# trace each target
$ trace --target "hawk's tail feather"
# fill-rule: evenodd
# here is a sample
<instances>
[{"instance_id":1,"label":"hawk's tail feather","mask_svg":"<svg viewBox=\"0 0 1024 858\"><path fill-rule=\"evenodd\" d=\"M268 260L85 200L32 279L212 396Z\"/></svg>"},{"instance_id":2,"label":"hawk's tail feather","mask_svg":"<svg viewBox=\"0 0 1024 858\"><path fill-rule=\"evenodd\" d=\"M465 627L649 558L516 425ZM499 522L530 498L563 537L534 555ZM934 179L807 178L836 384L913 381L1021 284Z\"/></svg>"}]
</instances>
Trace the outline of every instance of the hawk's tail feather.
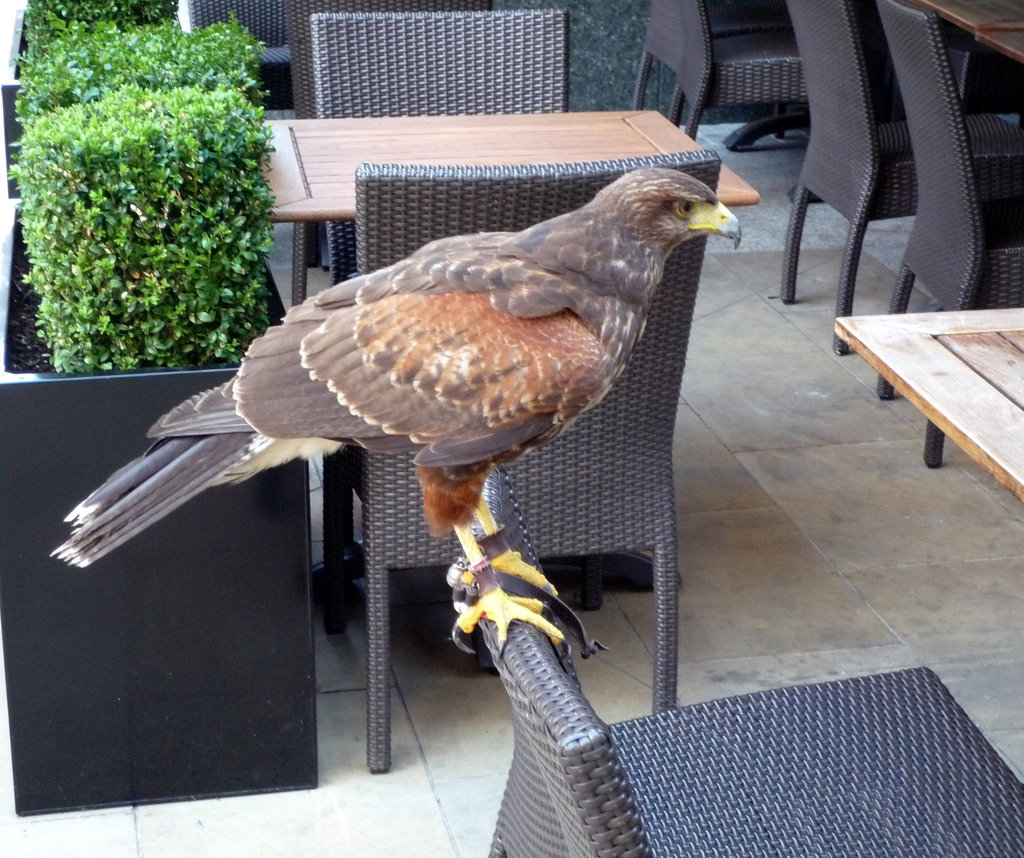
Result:
<instances>
[{"instance_id":1,"label":"hawk's tail feather","mask_svg":"<svg viewBox=\"0 0 1024 858\"><path fill-rule=\"evenodd\" d=\"M69 514L67 520L76 526L71 537L54 551L53 555L71 564L84 567L113 550L168 514L252 456L259 448L260 437L252 432L165 438L158 442L145 454L119 470Z\"/></svg>"}]
</instances>

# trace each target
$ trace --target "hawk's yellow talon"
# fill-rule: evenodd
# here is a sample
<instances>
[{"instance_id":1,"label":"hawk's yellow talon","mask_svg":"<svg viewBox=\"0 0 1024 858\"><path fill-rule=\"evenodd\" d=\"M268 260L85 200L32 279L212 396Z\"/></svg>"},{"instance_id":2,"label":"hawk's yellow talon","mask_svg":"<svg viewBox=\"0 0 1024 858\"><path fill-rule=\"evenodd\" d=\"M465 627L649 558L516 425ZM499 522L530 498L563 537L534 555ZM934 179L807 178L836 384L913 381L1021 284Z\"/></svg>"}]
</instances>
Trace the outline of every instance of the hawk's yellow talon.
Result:
<instances>
[{"instance_id":1,"label":"hawk's yellow talon","mask_svg":"<svg viewBox=\"0 0 1024 858\"><path fill-rule=\"evenodd\" d=\"M462 631L468 634L472 632L481 618L486 617L496 624L499 644L506 639L509 625L513 620L529 623L543 631L556 643L561 643L563 639L561 631L541 615L542 605L538 600L508 595L498 587L484 594L458 617L457 624Z\"/></svg>"},{"instance_id":2,"label":"hawk's yellow talon","mask_svg":"<svg viewBox=\"0 0 1024 858\"><path fill-rule=\"evenodd\" d=\"M554 596L558 595L557 591L544 575L523 560L519 551L509 550L491 559L491 566L498 571L520 578L541 589L548 591Z\"/></svg>"}]
</instances>

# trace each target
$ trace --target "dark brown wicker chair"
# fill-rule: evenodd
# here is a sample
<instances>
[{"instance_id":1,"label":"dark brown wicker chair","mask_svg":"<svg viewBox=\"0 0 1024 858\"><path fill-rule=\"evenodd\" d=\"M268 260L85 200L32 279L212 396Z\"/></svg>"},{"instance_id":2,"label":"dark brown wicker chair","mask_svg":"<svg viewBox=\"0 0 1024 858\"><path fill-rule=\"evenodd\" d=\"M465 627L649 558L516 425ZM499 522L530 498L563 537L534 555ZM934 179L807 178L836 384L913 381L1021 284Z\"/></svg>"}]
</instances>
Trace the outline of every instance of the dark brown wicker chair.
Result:
<instances>
[{"instance_id":1,"label":"dark brown wicker chair","mask_svg":"<svg viewBox=\"0 0 1024 858\"><path fill-rule=\"evenodd\" d=\"M556 647L534 627L513 623L504 650L498 651L491 623L484 621L482 635L510 698L514 731L513 758L492 844L491 858L640 858L644 856L869 858L940 856L944 858L995 858L1024 855L1024 788L933 672L922 668L748 694L664 711L654 716L608 725L596 713L581 688L568 646ZM510 544L535 564L534 540L508 473L499 469L487 481L484 496Z\"/></svg>"},{"instance_id":2,"label":"dark brown wicker chair","mask_svg":"<svg viewBox=\"0 0 1024 858\"><path fill-rule=\"evenodd\" d=\"M752 856L826 856L832 858L919 856L990 858L1024 854L1024 788L932 671L922 668L748 694L675 709L609 726L595 713L573 674L570 658L533 627L513 623L503 655L497 654L492 633L484 633L512 704L515 751L492 845L491 858L562 858L566 856L690 856L732 858Z\"/></svg>"},{"instance_id":3,"label":"dark brown wicker chair","mask_svg":"<svg viewBox=\"0 0 1024 858\"><path fill-rule=\"evenodd\" d=\"M861 17L876 16L873 5L853 0L787 0L802 60L813 124L800 176L793 192L791 213L785 242L780 297L784 304L794 304L801 237L811 193L850 221L836 299L836 316L850 315L856 278L864 234L870 221L912 215L916 208L916 183L912 149L906 123L877 121L865 55L864 34L872 22ZM835 337L833 347L838 354L847 352L846 344Z\"/></svg>"},{"instance_id":4,"label":"dark brown wicker chair","mask_svg":"<svg viewBox=\"0 0 1024 858\"><path fill-rule=\"evenodd\" d=\"M293 108L291 70L291 56L283 0L188 0L189 21L194 28L202 28L217 22L228 21L232 12L239 23L252 32L265 46L261 69L261 80L269 95L264 106L270 110L289 110Z\"/></svg>"},{"instance_id":5,"label":"dark brown wicker chair","mask_svg":"<svg viewBox=\"0 0 1024 858\"><path fill-rule=\"evenodd\" d=\"M919 184L918 211L898 277L891 305L892 313L905 313L914 281L919 278L939 309L958 310L1024 306L1024 196L985 202L984 177L972 152L969 117L965 118L958 89L937 16L904 4L887 0L879 4L904 102L916 158ZM941 465L943 434L929 422L924 457L930 467ZM878 394L884 398L893 396L892 386L880 378ZM1012 189L1015 176L1008 176L1005 187ZM1014 133L1020 129L1006 124Z\"/></svg>"},{"instance_id":6,"label":"dark brown wicker chair","mask_svg":"<svg viewBox=\"0 0 1024 858\"><path fill-rule=\"evenodd\" d=\"M676 76L668 117L676 124L680 123L684 101L690 104L684 133L694 138L704 110L709 107L758 104L786 105L806 103L800 59L791 29L783 26L785 10L774 3L744 4L734 8L710 6L705 0L653 0L634 94L634 108L643 109L654 59L669 68ZM806 125L806 114L777 117L772 124L763 127L759 134L745 134L743 141L730 141L730 148L748 145L758 136Z\"/></svg>"},{"instance_id":7,"label":"dark brown wicker chair","mask_svg":"<svg viewBox=\"0 0 1024 858\"><path fill-rule=\"evenodd\" d=\"M864 46L886 48L875 6L855 0L787 0L804 67L813 125L799 180L795 187L783 258L780 298L786 305L795 302L800 243L811 193L839 212L850 222L836 296L836 316L852 313L858 266L865 232L870 221L913 215L917 207L917 181L911 137L905 121L879 121L875 109L885 98L872 84ZM986 198L1024 192L1024 133L992 114L976 114L968 120L971 147L982 171ZM837 354L845 354L849 347L836 336L832 345ZM873 57L876 67L886 58Z\"/></svg>"},{"instance_id":8,"label":"dark brown wicker chair","mask_svg":"<svg viewBox=\"0 0 1024 858\"><path fill-rule=\"evenodd\" d=\"M568 98L568 14L560 9L533 10L349 14L319 13L310 17L316 114L318 118L565 112ZM348 279L355 271L355 235L352 223L337 223L327 227L332 282Z\"/></svg>"},{"instance_id":9,"label":"dark brown wicker chair","mask_svg":"<svg viewBox=\"0 0 1024 858\"><path fill-rule=\"evenodd\" d=\"M643 548L652 552L655 629L654 708L659 710L675 704L677 652L677 551L672 454L675 417L705 241L686 242L669 260L645 333L631 361L605 401L579 419L569 432L510 467L521 503L546 526L539 547L545 556L580 556ZM427 241L440 236L482 230L516 229L579 206L620 173L643 164L683 168L714 187L720 164L715 154L705 151L610 162L527 167L444 168L363 165L357 177L359 268L366 271L391 263ZM362 504L363 553L366 579L368 653L368 766L375 772L390 768L390 651L388 570L449 564L460 551L456 542L430 538L423 521L421 492L409 457L358 453L338 468L356 484Z\"/></svg>"},{"instance_id":10,"label":"dark brown wicker chair","mask_svg":"<svg viewBox=\"0 0 1024 858\"><path fill-rule=\"evenodd\" d=\"M296 119L316 118L316 103L312 41L309 19L314 13L415 12L420 11L485 11L491 8L491 0L284 0L291 55L292 88ZM314 223L297 223L294 230L292 273L293 303L305 299L308 267L320 262L318 225Z\"/></svg>"}]
</instances>

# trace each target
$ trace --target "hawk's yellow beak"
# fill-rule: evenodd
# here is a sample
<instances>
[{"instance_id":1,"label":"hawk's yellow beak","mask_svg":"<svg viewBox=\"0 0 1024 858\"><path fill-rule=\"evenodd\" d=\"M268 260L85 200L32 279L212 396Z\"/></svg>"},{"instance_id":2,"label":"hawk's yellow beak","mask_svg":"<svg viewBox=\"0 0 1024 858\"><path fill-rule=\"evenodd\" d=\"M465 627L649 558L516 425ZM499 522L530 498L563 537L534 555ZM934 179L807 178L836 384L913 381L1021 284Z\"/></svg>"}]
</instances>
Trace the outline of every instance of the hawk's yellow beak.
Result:
<instances>
[{"instance_id":1,"label":"hawk's yellow beak","mask_svg":"<svg viewBox=\"0 0 1024 858\"><path fill-rule=\"evenodd\" d=\"M713 204L708 203L696 208L689 224L689 230L700 230L713 234L732 239L734 243L734 248L739 246L741 238L741 228L738 220L732 212L721 203Z\"/></svg>"}]
</instances>

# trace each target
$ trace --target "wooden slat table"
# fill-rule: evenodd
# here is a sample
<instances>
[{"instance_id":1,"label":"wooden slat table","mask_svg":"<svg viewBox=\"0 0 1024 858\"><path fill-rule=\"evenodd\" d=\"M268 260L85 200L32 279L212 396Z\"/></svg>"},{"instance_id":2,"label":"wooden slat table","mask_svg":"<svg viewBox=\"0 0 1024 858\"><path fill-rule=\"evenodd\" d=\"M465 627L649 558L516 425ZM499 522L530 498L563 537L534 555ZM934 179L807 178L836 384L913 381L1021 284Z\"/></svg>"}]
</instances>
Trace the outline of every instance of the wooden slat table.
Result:
<instances>
[{"instance_id":1,"label":"wooden slat table","mask_svg":"<svg viewBox=\"0 0 1024 858\"><path fill-rule=\"evenodd\" d=\"M1024 308L917 314L849 317L836 319L836 332L939 428L1016 496L1024 502Z\"/></svg>"},{"instance_id":2,"label":"wooden slat table","mask_svg":"<svg viewBox=\"0 0 1024 858\"><path fill-rule=\"evenodd\" d=\"M997 50L1015 60L1024 63L1024 24L1020 29L1013 30L999 29L987 29L976 34L977 41Z\"/></svg>"},{"instance_id":3,"label":"wooden slat table","mask_svg":"<svg viewBox=\"0 0 1024 858\"><path fill-rule=\"evenodd\" d=\"M934 12L945 19L975 35L990 29L1024 30L1024 4L1019 0L907 0L912 4Z\"/></svg>"},{"instance_id":4,"label":"wooden slat table","mask_svg":"<svg viewBox=\"0 0 1024 858\"><path fill-rule=\"evenodd\" d=\"M292 120L271 121L275 148L267 178L277 202L271 219L280 222L350 220L355 218L355 171L360 162L462 165L554 163L614 159L696 150L701 147L657 111L606 111L573 113ZM718 192L720 199L728 206L754 205L760 200L757 191L731 170L723 166Z\"/></svg>"}]
</instances>

